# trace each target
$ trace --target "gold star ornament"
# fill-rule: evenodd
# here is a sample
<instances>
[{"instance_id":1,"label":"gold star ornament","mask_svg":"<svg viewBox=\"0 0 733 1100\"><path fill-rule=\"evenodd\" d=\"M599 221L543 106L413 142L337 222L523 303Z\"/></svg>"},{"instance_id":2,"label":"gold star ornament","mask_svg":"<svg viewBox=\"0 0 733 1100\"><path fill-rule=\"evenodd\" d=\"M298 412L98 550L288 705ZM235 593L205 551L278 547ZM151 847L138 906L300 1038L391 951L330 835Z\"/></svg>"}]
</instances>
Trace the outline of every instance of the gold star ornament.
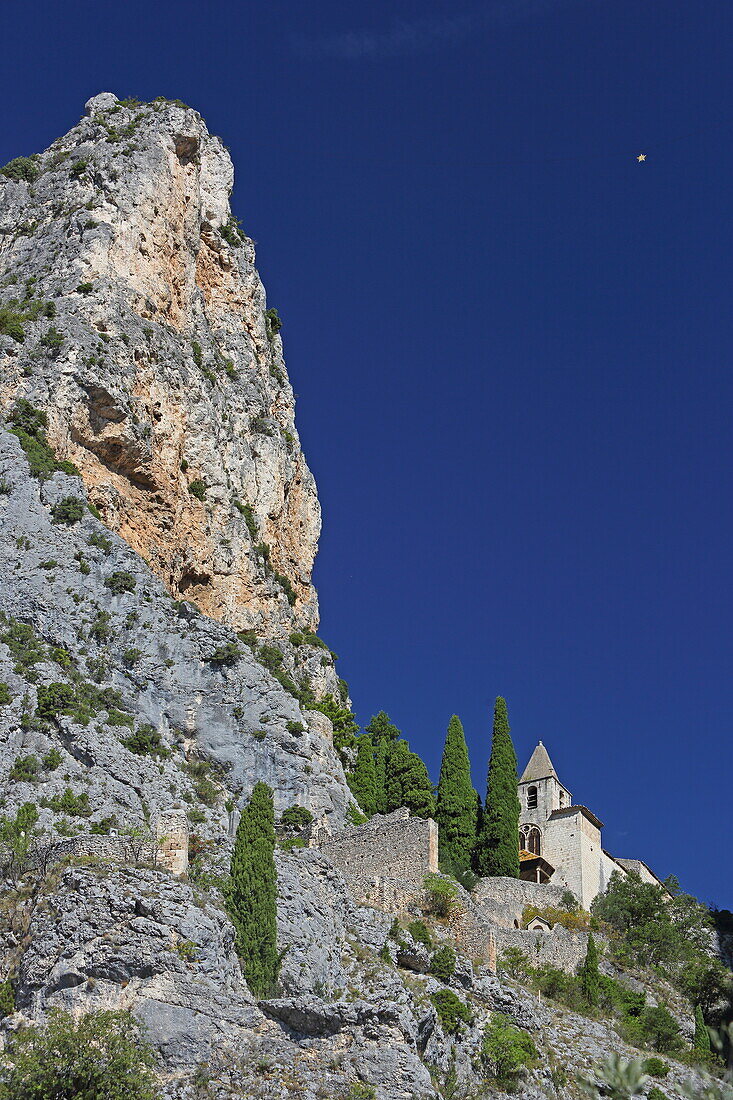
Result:
<instances>
[{"instance_id":1,"label":"gold star ornament","mask_svg":"<svg viewBox=\"0 0 733 1100\"><path fill-rule=\"evenodd\" d=\"M638 162L642 162L646 160L646 154L641 153L636 158Z\"/></svg>"}]
</instances>

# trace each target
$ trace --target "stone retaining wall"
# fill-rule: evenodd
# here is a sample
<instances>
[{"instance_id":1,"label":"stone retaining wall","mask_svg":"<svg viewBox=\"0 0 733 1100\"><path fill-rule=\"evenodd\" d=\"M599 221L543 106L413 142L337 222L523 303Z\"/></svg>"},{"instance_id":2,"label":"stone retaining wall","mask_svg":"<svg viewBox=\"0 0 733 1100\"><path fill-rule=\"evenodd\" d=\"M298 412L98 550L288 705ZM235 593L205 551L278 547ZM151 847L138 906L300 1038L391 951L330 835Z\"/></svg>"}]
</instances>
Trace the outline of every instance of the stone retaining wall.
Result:
<instances>
[{"instance_id":1,"label":"stone retaining wall","mask_svg":"<svg viewBox=\"0 0 733 1100\"><path fill-rule=\"evenodd\" d=\"M493 923L500 927L511 929L521 927L523 909L530 904L542 908L546 906L559 906L564 892L564 888L547 884L540 884L507 877L490 877L480 879L472 893L472 899L476 907Z\"/></svg>"},{"instance_id":2,"label":"stone retaining wall","mask_svg":"<svg viewBox=\"0 0 733 1100\"><path fill-rule=\"evenodd\" d=\"M526 955L531 966L535 967L548 964L569 973L574 973L578 965L585 957L588 940L588 933L579 931L570 931L557 924L551 931L545 932L497 928L495 933L499 963L503 953L509 948L518 948Z\"/></svg>"},{"instance_id":3,"label":"stone retaining wall","mask_svg":"<svg viewBox=\"0 0 733 1100\"><path fill-rule=\"evenodd\" d=\"M364 891L369 891L375 878L396 879L420 889L427 874L438 870L438 846L437 825L433 820L411 817L407 808L402 808L389 815L376 815L363 825L353 827L335 836L319 838L321 850L348 879L361 881Z\"/></svg>"}]
</instances>

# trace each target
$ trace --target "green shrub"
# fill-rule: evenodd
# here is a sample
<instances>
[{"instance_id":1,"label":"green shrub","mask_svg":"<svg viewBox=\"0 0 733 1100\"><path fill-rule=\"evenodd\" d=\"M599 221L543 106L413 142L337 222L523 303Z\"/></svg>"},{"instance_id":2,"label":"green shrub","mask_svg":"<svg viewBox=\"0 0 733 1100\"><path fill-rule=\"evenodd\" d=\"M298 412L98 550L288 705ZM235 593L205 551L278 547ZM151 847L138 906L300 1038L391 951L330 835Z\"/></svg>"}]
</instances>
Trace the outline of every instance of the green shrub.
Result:
<instances>
[{"instance_id":1,"label":"green shrub","mask_svg":"<svg viewBox=\"0 0 733 1100\"><path fill-rule=\"evenodd\" d=\"M3 166L0 170L0 174L12 180L33 183L39 174L38 155L28 157L22 156L13 159Z\"/></svg>"},{"instance_id":2,"label":"green shrub","mask_svg":"<svg viewBox=\"0 0 733 1100\"><path fill-rule=\"evenodd\" d=\"M69 496L60 501L52 506L51 510L52 520L53 524L61 524L70 525L75 523L82 519L86 508L85 502L79 498L74 496Z\"/></svg>"},{"instance_id":3,"label":"green shrub","mask_svg":"<svg viewBox=\"0 0 733 1100\"><path fill-rule=\"evenodd\" d=\"M532 971L536 985L544 995L577 1011L583 1011L588 1004L578 978L548 964L544 964Z\"/></svg>"},{"instance_id":4,"label":"green shrub","mask_svg":"<svg viewBox=\"0 0 733 1100\"><path fill-rule=\"evenodd\" d=\"M46 648L36 636L31 626L14 619L9 619L5 628L0 634L0 641L7 646L14 661L14 669L17 673L26 674L32 669L35 664L47 658Z\"/></svg>"},{"instance_id":5,"label":"green shrub","mask_svg":"<svg viewBox=\"0 0 733 1100\"><path fill-rule=\"evenodd\" d=\"M111 620L111 616L109 612L101 610L97 613L90 627L89 633L89 637L100 643L108 641L112 635L112 631L110 626Z\"/></svg>"},{"instance_id":6,"label":"green shrub","mask_svg":"<svg viewBox=\"0 0 733 1100\"><path fill-rule=\"evenodd\" d=\"M258 434L272 436L273 434L273 429L271 423L266 417L260 416L256 416L250 419L250 428L253 433Z\"/></svg>"},{"instance_id":7,"label":"green shrub","mask_svg":"<svg viewBox=\"0 0 733 1100\"><path fill-rule=\"evenodd\" d=\"M620 1028L623 1039L635 1046L651 1048L663 1053L673 1053L680 1050L682 1043L678 1024L665 1005L646 1006L638 1017L625 1017Z\"/></svg>"},{"instance_id":8,"label":"green shrub","mask_svg":"<svg viewBox=\"0 0 733 1100\"><path fill-rule=\"evenodd\" d=\"M61 682L55 682L48 685L40 685L37 690L37 704L36 713L39 718L46 720L53 720L61 714L72 715L76 709L77 699L76 690L72 685Z\"/></svg>"},{"instance_id":9,"label":"green shrub","mask_svg":"<svg viewBox=\"0 0 733 1100\"><path fill-rule=\"evenodd\" d=\"M70 176L75 179L79 178L87 169L89 162L89 158L82 158L77 160L71 165Z\"/></svg>"},{"instance_id":10,"label":"green shrub","mask_svg":"<svg viewBox=\"0 0 733 1100\"><path fill-rule=\"evenodd\" d=\"M286 826L298 828L304 827L312 823L313 819L313 814L306 808L296 804L285 809L280 818L280 823Z\"/></svg>"},{"instance_id":11,"label":"green shrub","mask_svg":"<svg viewBox=\"0 0 733 1100\"><path fill-rule=\"evenodd\" d=\"M61 753L57 748L53 747L42 759L42 765L45 771L53 771L60 766L63 758Z\"/></svg>"},{"instance_id":12,"label":"green shrub","mask_svg":"<svg viewBox=\"0 0 733 1100\"><path fill-rule=\"evenodd\" d=\"M25 399L19 399L14 406L9 419L14 426L11 430L17 437L29 463L31 474L41 480L48 478L57 471L79 476L80 472L73 463L57 459L46 438L45 431L47 424L47 415L42 411L37 409ZM2 331L2 310L0 310L0 331Z\"/></svg>"},{"instance_id":13,"label":"green shrub","mask_svg":"<svg viewBox=\"0 0 733 1100\"><path fill-rule=\"evenodd\" d=\"M121 742L128 750L137 755L153 755L164 757L169 756L169 751L165 746L158 731L153 725L146 723L141 725L129 736Z\"/></svg>"},{"instance_id":14,"label":"green shrub","mask_svg":"<svg viewBox=\"0 0 733 1100\"><path fill-rule=\"evenodd\" d=\"M191 345L192 349L192 355L196 366L200 368L203 362L203 355L201 346L198 341L194 340Z\"/></svg>"},{"instance_id":15,"label":"green shrub","mask_svg":"<svg viewBox=\"0 0 733 1100\"><path fill-rule=\"evenodd\" d=\"M78 285L76 289L79 294L86 295L91 294L94 288L93 283L89 282L85 282Z\"/></svg>"},{"instance_id":16,"label":"green shrub","mask_svg":"<svg viewBox=\"0 0 733 1100\"><path fill-rule=\"evenodd\" d=\"M101 699L93 685L81 683L75 685L59 682L38 686L36 716L45 721L54 721L61 715L71 716L77 723L85 725L102 706Z\"/></svg>"},{"instance_id":17,"label":"green shrub","mask_svg":"<svg viewBox=\"0 0 733 1100\"><path fill-rule=\"evenodd\" d=\"M8 1035L0 1075L0 1100L131 1100L160 1100L153 1072L155 1062L152 1050L139 1039L139 1026L129 1012L103 1010L87 1013L75 1019L68 1013L50 1009L46 1024L23 1028Z\"/></svg>"},{"instance_id":18,"label":"green shrub","mask_svg":"<svg viewBox=\"0 0 733 1100\"><path fill-rule=\"evenodd\" d=\"M297 836L283 839L278 842L278 847L285 850L289 851L297 849L302 849L307 847L307 841L301 836Z\"/></svg>"},{"instance_id":19,"label":"green shrub","mask_svg":"<svg viewBox=\"0 0 733 1100\"><path fill-rule=\"evenodd\" d=\"M667 1094L664 1093L659 1087L655 1085L651 1087L647 1093L647 1100L668 1100Z\"/></svg>"},{"instance_id":20,"label":"green shrub","mask_svg":"<svg viewBox=\"0 0 733 1100\"><path fill-rule=\"evenodd\" d=\"M286 728L292 735L298 735L306 731L306 726L302 723L298 721L288 721L286 724Z\"/></svg>"},{"instance_id":21,"label":"green shrub","mask_svg":"<svg viewBox=\"0 0 733 1100\"><path fill-rule=\"evenodd\" d=\"M12 700L12 695L6 682L0 682L0 706L8 705Z\"/></svg>"},{"instance_id":22,"label":"green shrub","mask_svg":"<svg viewBox=\"0 0 733 1100\"><path fill-rule=\"evenodd\" d=\"M643 1067L645 1073L652 1076L661 1078L666 1076L669 1072L670 1066L662 1059L655 1056L652 1056L644 1060Z\"/></svg>"},{"instance_id":23,"label":"green shrub","mask_svg":"<svg viewBox=\"0 0 733 1100\"><path fill-rule=\"evenodd\" d=\"M204 481L200 479L196 479L188 485L188 492L200 501L204 501L207 487Z\"/></svg>"},{"instance_id":24,"label":"green shrub","mask_svg":"<svg viewBox=\"0 0 733 1100\"><path fill-rule=\"evenodd\" d=\"M282 321L276 308L268 308L265 313L265 321L267 336L271 341L275 335L281 331L282 327Z\"/></svg>"},{"instance_id":25,"label":"green shrub","mask_svg":"<svg viewBox=\"0 0 733 1100\"><path fill-rule=\"evenodd\" d=\"M376 1100L377 1094L375 1086L361 1082L352 1085L350 1090L345 1100Z\"/></svg>"},{"instance_id":26,"label":"green shrub","mask_svg":"<svg viewBox=\"0 0 733 1100\"><path fill-rule=\"evenodd\" d=\"M221 226L219 231L221 236L231 247L236 248L241 246L246 236L241 229L239 221L235 216L231 215L228 221L225 225Z\"/></svg>"},{"instance_id":27,"label":"green shrub","mask_svg":"<svg viewBox=\"0 0 733 1100\"><path fill-rule=\"evenodd\" d=\"M41 805L58 813L68 814L72 816L88 817L92 814L92 809L89 803L89 795L85 792L75 795L71 788L67 787L62 795L57 795L41 801Z\"/></svg>"},{"instance_id":28,"label":"green shrub","mask_svg":"<svg viewBox=\"0 0 733 1100\"><path fill-rule=\"evenodd\" d=\"M18 343L23 342L25 338L25 329L23 323L23 315L19 311L8 305L0 306L0 335L5 335L10 337Z\"/></svg>"},{"instance_id":29,"label":"green shrub","mask_svg":"<svg viewBox=\"0 0 733 1100\"><path fill-rule=\"evenodd\" d=\"M499 961L499 969L507 973L514 978L518 978L520 975L527 974L529 970L529 960L526 954L518 947L508 947L502 954Z\"/></svg>"},{"instance_id":30,"label":"green shrub","mask_svg":"<svg viewBox=\"0 0 733 1100\"><path fill-rule=\"evenodd\" d=\"M114 727L126 727L130 729L134 729L135 720L133 715L119 710L115 708L111 708L108 712L107 721L108 725Z\"/></svg>"},{"instance_id":31,"label":"green shrub","mask_svg":"<svg viewBox=\"0 0 733 1100\"><path fill-rule=\"evenodd\" d=\"M377 1094L375 1086L361 1082L352 1085L350 1090L345 1100L376 1100Z\"/></svg>"},{"instance_id":32,"label":"green shrub","mask_svg":"<svg viewBox=\"0 0 733 1100\"><path fill-rule=\"evenodd\" d=\"M131 667L138 663L143 654L143 651L135 647L130 647L123 652L122 658L123 662L127 667Z\"/></svg>"},{"instance_id":33,"label":"green shrub","mask_svg":"<svg viewBox=\"0 0 733 1100\"><path fill-rule=\"evenodd\" d=\"M438 948L433 954L430 961L430 973L434 975L437 979L445 983L449 982L455 970L456 962L456 954L449 946L445 945Z\"/></svg>"},{"instance_id":34,"label":"green shrub","mask_svg":"<svg viewBox=\"0 0 733 1100\"><path fill-rule=\"evenodd\" d=\"M530 1035L513 1024L509 1017L500 1013L494 1013L491 1022L484 1028L481 1050L481 1058L499 1087L507 1091L514 1091L523 1069L533 1063L537 1056L537 1050Z\"/></svg>"},{"instance_id":35,"label":"green shrub","mask_svg":"<svg viewBox=\"0 0 733 1100\"><path fill-rule=\"evenodd\" d=\"M98 532L94 532L87 538L87 544L102 550L106 557L111 552L112 548L112 543L110 539Z\"/></svg>"},{"instance_id":36,"label":"green shrub","mask_svg":"<svg viewBox=\"0 0 733 1100\"><path fill-rule=\"evenodd\" d=\"M422 943L428 948L432 948L433 944L432 938L429 930L423 920L414 920L407 925L407 931L415 942Z\"/></svg>"},{"instance_id":37,"label":"green shrub","mask_svg":"<svg viewBox=\"0 0 733 1100\"><path fill-rule=\"evenodd\" d=\"M0 985L0 1019L12 1014L15 1012L15 997L13 988L11 982L6 978Z\"/></svg>"},{"instance_id":38,"label":"green shrub","mask_svg":"<svg viewBox=\"0 0 733 1100\"><path fill-rule=\"evenodd\" d=\"M9 774L9 780L17 782L31 782L35 781L40 770L40 763L34 754L28 755L16 758Z\"/></svg>"},{"instance_id":39,"label":"green shrub","mask_svg":"<svg viewBox=\"0 0 733 1100\"><path fill-rule=\"evenodd\" d=\"M468 1005L464 1004L456 994L449 990L440 990L431 994L430 999L435 1007L443 1029L450 1034L457 1034L461 1029L463 1024L470 1024L472 1020L472 1014Z\"/></svg>"},{"instance_id":40,"label":"green shrub","mask_svg":"<svg viewBox=\"0 0 733 1100\"><path fill-rule=\"evenodd\" d=\"M283 654L275 645L264 644L256 650L256 656L258 660L268 671L273 672L280 668L283 662Z\"/></svg>"},{"instance_id":41,"label":"green shrub","mask_svg":"<svg viewBox=\"0 0 733 1100\"><path fill-rule=\"evenodd\" d=\"M233 665L239 660L242 655L242 650L235 642L227 642L217 646L209 657L209 662L215 665L225 665L229 666Z\"/></svg>"},{"instance_id":42,"label":"green shrub","mask_svg":"<svg viewBox=\"0 0 733 1100\"><path fill-rule=\"evenodd\" d=\"M53 356L57 355L63 345L64 338L61 332L54 326L50 326L46 333L40 339L40 345L46 348L51 352Z\"/></svg>"},{"instance_id":43,"label":"green shrub","mask_svg":"<svg viewBox=\"0 0 733 1100\"><path fill-rule=\"evenodd\" d=\"M236 499L233 502L238 511L244 516L250 537L254 543L258 536L258 530L253 508L251 504L247 503L243 503Z\"/></svg>"},{"instance_id":44,"label":"green shrub","mask_svg":"<svg viewBox=\"0 0 733 1100\"><path fill-rule=\"evenodd\" d=\"M113 594L118 595L128 592L134 591L136 584L136 579L134 575L127 571L115 571L105 579L104 584Z\"/></svg>"},{"instance_id":45,"label":"green shrub","mask_svg":"<svg viewBox=\"0 0 733 1100\"><path fill-rule=\"evenodd\" d=\"M283 590L290 605L292 606L296 603L297 596L296 592L289 578L285 575L277 571L273 571L273 577Z\"/></svg>"},{"instance_id":46,"label":"green shrub","mask_svg":"<svg viewBox=\"0 0 733 1100\"><path fill-rule=\"evenodd\" d=\"M433 873L426 876L422 882L426 897L427 910L434 915L441 918L447 918L458 904L458 888L456 884Z\"/></svg>"}]
</instances>

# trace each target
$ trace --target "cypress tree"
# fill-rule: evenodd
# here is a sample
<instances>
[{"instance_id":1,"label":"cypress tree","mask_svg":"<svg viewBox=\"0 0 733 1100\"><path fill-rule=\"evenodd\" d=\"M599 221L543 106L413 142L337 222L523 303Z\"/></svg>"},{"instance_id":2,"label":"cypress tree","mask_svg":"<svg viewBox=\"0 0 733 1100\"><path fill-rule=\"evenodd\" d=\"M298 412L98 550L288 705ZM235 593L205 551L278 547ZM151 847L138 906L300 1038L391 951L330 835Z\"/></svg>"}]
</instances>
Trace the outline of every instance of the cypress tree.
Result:
<instances>
[{"instance_id":1,"label":"cypress tree","mask_svg":"<svg viewBox=\"0 0 733 1100\"><path fill-rule=\"evenodd\" d=\"M418 755L410 751L408 743L400 739L392 746L387 759L386 798L388 812L403 806L409 808L412 814L425 818L435 816L435 802L433 788L425 765Z\"/></svg>"},{"instance_id":2,"label":"cypress tree","mask_svg":"<svg viewBox=\"0 0 733 1100\"><path fill-rule=\"evenodd\" d=\"M476 869L478 874L484 876L496 876L519 877L518 831L520 810L516 756L510 734L506 702L502 697L497 697L494 710L492 746L488 770L486 803L484 807L482 831L478 841L476 856Z\"/></svg>"},{"instance_id":3,"label":"cypress tree","mask_svg":"<svg viewBox=\"0 0 733 1100\"><path fill-rule=\"evenodd\" d=\"M579 971L579 978L582 991L588 1004L594 1007L598 1005L600 989L600 977L598 965L598 954L593 935L589 933L586 955Z\"/></svg>"},{"instance_id":4,"label":"cypress tree","mask_svg":"<svg viewBox=\"0 0 733 1100\"><path fill-rule=\"evenodd\" d=\"M275 843L273 793L265 783L258 782L254 788L248 805L243 809L236 835L231 864L230 881L227 893L227 908L236 932L235 945L247 983L255 997L268 996L276 981L280 964L276 943L276 874L274 860Z\"/></svg>"},{"instance_id":5,"label":"cypress tree","mask_svg":"<svg viewBox=\"0 0 733 1100\"><path fill-rule=\"evenodd\" d=\"M698 1003L695 1008L695 1030L693 1044L693 1050L697 1053L703 1055L709 1054L711 1049L710 1035L704 1020L701 1007Z\"/></svg>"},{"instance_id":6,"label":"cypress tree","mask_svg":"<svg viewBox=\"0 0 733 1100\"><path fill-rule=\"evenodd\" d=\"M373 716L370 722L365 728L373 746L376 775L376 785L375 812L382 814L389 812L386 789L386 780L390 770L389 765L389 758L400 738L400 730L390 721L389 717L384 711L380 711L377 715Z\"/></svg>"},{"instance_id":7,"label":"cypress tree","mask_svg":"<svg viewBox=\"0 0 733 1100\"><path fill-rule=\"evenodd\" d=\"M443 754L437 791L436 818L439 829L439 856L441 863L455 872L460 873L470 868L472 853L476 843L477 818L478 814L477 793L472 786L469 758L462 725L458 717L454 715L449 722Z\"/></svg>"},{"instance_id":8,"label":"cypress tree","mask_svg":"<svg viewBox=\"0 0 733 1100\"><path fill-rule=\"evenodd\" d=\"M370 816L376 812L378 799L378 785L373 746L369 734L364 734L357 738L357 755L353 771L348 777L349 786L363 812Z\"/></svg>"}]
</instances>

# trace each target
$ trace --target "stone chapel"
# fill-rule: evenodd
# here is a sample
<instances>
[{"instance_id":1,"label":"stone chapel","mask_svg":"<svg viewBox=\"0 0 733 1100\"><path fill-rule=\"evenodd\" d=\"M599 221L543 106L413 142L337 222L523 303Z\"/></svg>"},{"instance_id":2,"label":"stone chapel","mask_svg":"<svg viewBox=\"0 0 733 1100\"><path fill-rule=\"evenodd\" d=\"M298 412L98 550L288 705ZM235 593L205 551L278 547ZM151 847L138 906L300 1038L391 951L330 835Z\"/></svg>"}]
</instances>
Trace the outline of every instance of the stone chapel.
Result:
<instances>
[{"instance_id":1,"label":"stone chapel","mask_svg":"<svg viewBox=\"0 0 733 1100\"><path fill-rule=\"evenodd\" d=\"M607 888L611 875L615 870L624 876L630 871L637 871L644 881L660 884L660 880L641 860L616 858L603 849L601 834L603 824L593 812L585 806L573 804L571 793L560 781L545 746L539 741L519 781L520 819L519 839L521 878L528 881L547 883L569 889L584 909L588 909L593 899Z\"/></svg>"}]
</instances>

